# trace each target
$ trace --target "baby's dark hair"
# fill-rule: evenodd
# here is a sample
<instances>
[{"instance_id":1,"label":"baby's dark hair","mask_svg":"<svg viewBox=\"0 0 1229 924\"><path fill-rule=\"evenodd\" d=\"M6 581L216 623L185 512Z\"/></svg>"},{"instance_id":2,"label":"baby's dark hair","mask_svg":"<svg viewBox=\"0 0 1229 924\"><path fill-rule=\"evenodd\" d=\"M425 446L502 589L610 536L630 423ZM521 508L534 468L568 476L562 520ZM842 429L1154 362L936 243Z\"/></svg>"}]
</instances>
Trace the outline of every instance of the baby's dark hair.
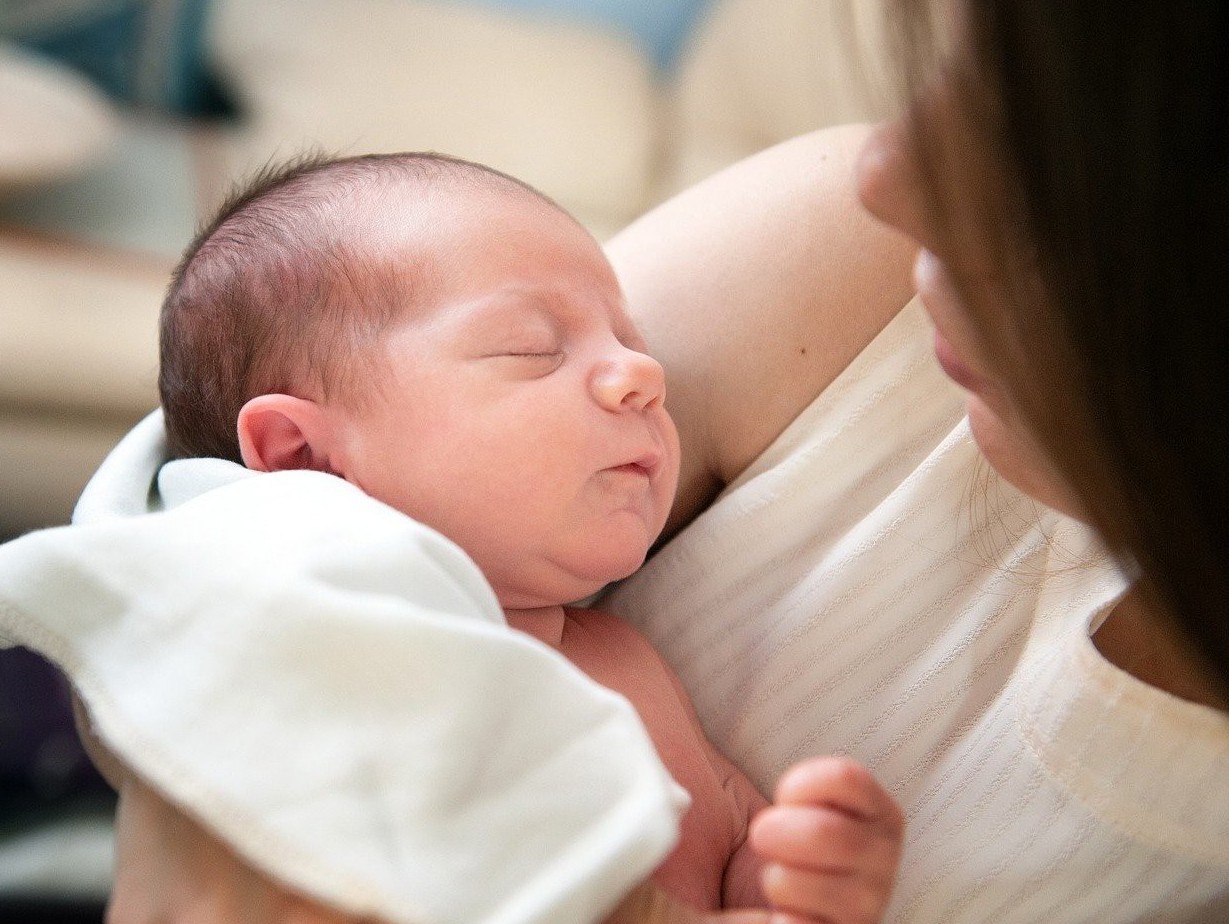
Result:
<instances>
[{"instance_id":1,"label":"baby's dark hair","mask_svg":"<svg viewBox=\"0 0 1229 924\"><path fill-rule=\"evenodd\" d=\"M372 369L370 346L413 295L414 269L369 254L360 233L383 188L409 183L427 191L442 184L527 192L554 206L548 198L519 180L480 164L433 153L395 153L335 158L314 154L262 170L229 198L188 247L174 273L161 310L159 387L170 452L175 457L217 457L241 462L236 426L239 411L249 399L269 392L328 398L344 392L354 374Z\"/></svg>"}]
</instances>

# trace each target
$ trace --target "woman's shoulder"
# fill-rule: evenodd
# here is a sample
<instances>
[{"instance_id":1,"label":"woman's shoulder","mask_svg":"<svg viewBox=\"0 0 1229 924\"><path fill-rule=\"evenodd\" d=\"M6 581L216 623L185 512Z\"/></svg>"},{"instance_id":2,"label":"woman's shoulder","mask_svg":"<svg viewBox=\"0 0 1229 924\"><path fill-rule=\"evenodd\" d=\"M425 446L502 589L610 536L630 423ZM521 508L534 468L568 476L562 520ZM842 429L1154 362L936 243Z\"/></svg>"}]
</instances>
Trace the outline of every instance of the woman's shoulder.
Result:
<instances>
[{"instance_id":1,"label":"woman's shoulder","mask_svg":"<svg viewBox=\"0 0 1229 924\"><path fill-rule=\"evenodd\" d=\"M655 209L612 240L607 249L624 288L630 311L668 373L669 405L680 430L684 459L678 506L668 531L691 519L713 495L758 456L849 364L911 297L912 244L865 213L856 197L853 168L867 129L851 126L815 132L775 146L712 177Z\"/></svg>"}]
</instances>

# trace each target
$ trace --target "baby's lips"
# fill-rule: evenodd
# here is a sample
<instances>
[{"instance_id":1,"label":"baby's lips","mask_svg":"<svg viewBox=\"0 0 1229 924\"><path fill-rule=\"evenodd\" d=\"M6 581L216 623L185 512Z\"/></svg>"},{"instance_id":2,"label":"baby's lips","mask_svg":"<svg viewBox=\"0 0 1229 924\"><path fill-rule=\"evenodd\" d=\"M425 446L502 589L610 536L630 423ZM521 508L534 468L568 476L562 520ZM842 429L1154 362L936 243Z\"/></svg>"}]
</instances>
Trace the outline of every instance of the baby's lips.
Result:
<instances>
[{"instance_id":1,"label":"baby's lips","mask_svg":"<svg viewBox=\"0 0 1229 924\"><path fill-rule=\"evenodd\" d=\"M664 455L657 448L645 452L629 462L623 467L632 467L640 470L648 477L653 478L663 466Z\"/></svg>"},{"instance_id":2,"label":"baby's lips","mask_svg":"<svg viewBox=\"0 0 1229 924\"><path fill-rule=\"evenodd\" d=\"M657 464L647 464L639 460L609 467L607 471L619 472L651 478L656 469Z\"/></svg>"}]
</instances>

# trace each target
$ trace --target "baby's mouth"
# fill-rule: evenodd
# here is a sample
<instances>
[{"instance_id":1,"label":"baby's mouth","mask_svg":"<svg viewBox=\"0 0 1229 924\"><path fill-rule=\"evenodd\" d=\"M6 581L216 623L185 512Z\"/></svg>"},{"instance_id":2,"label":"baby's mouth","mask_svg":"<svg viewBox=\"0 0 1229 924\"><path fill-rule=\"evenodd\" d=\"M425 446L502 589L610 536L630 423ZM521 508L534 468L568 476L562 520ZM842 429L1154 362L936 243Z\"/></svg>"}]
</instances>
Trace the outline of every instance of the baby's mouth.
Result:
<instances>
[{"instance_id":1,"label":"baby's mouth","mask_svg":"<svg viewBox=\"0 0 1229 924\"><path fill-rule=\"evenodd\" d=\"M652 469L648 464L640 462L633 462L611 467L608 471L618 472L642 476L647 478L651 476Z\"/></svg>"}]
</instances>

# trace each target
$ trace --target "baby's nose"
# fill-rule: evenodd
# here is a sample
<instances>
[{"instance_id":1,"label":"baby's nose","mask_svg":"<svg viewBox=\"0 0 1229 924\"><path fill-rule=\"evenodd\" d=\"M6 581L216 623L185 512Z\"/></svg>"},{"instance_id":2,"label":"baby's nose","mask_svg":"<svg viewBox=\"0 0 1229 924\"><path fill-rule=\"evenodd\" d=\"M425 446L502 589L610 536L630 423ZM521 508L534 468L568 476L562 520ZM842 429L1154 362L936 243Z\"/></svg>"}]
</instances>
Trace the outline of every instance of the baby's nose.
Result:
<instances>
[{"instance_id":1,"label":"baby's nose","mask_svg":"<svg viewBox=\"0 0 1229 924\"><path fill-rule=\"evenodd\" d=\"M628 349L622 349L618 356L603 361L593 373L593 390L598 403L611 410L643 410L664 400L665 382L664 371L660 363L648 355Z\"/></svg>"}]
</instances>

